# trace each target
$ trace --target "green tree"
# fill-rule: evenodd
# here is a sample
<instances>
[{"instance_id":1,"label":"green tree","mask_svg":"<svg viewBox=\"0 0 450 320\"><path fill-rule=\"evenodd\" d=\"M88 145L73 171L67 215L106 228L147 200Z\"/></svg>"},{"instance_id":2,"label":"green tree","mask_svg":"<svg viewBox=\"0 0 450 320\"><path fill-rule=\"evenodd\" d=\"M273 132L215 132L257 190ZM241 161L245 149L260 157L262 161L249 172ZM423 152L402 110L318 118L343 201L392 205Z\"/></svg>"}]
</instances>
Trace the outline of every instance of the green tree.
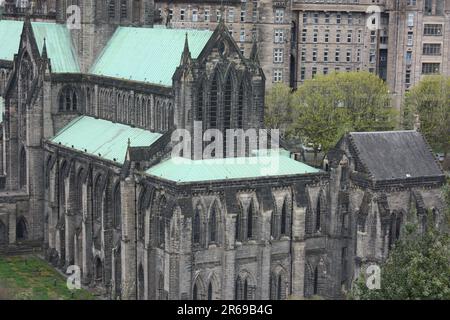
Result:
<instances>
[{"instance_id":1,"label":"green tree","mask_svg":"<svg viewBox=\"0 0 450 320\"><path fill-rule=\"evenodd\" d=\"M265 123L268 128L275 129L280 129L280 133L284 136L288 127L292 124L292 106L291 102L292 98L291 89L290 87L282 83L278 83L273 86L266 94L265 108Z\"/></svg>"},{"instance_id":2,"label":"green tree","mask_svg":"<svg viewBox=\"0 0 450 320\"><path fill-rule=\"evenodd\" d=\"M425 136L432 147L435 151L443 152L446 158L450 150L450 77L446 77L439 75L427 76L406 95L403 110L403 124L406 129L412 129L417 121L417 116L420 123L420 130Z\"/></svg>"},{"instance_id":3,"label":"green tree","mask_svg":"<svg viewBox=\"0 0 450 320\"><path fill-rule=\"evenodd\" d=\"M293 98L294 122L289 131L290 135L302 138L313 145L316 154L320 147L325 152L335 145L345 132L354 131L369 131L390 130L395 127L395 113L389 104L389 92L385 83L377 76L367 72L352 72L348 73L334 73L327 75L318 75L314 79L306 81L295 93Z\"/></svg>"},{"instance_id":4,"label":"green tree","mask_svg":"<svg viewBox=\"0 0 450 320\"><path fill-rule=\"evenodd\" d=\"M416 225L409 224L405 228L405 235L395 244L386 261L381 267L381 288L378 290L371 290L366 287L364 277L362 277L354 284L351 296L353 298L367 300L405 300L428 299L450 299L450 238L448 234L440 232L431 226L425 234L419 234Z\"/></svg>"}]
</instances>

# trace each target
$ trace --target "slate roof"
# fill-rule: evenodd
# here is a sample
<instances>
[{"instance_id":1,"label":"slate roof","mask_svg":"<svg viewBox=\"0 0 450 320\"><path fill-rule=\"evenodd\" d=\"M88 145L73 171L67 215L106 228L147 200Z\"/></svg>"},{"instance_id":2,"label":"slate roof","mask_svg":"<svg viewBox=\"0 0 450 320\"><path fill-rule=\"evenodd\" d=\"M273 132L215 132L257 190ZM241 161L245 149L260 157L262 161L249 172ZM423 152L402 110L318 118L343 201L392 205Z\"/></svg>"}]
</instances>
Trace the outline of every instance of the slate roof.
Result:
<instances>
[{"instance_id":1,"label":"slate roof","mask_svg":"<svg viewBox=\"0 0 450 320\"><path fill-rule=\"evenodd\" d=\"M89 73L97 75L149 83L168 87L172 87L172 77L180 63L185 43L186 33L188 36L188 43L192 58L197 58L212 35L211 31L178 29L148 28L119 27L109 41L97 60L94 64Z\"/></svg>"},{"instance_id":2,"label":"slate roof","mask_svg":"<svg viewBox=\"0 0 450 320\"><path fill-rule=\"evenodd\" d=\"M59 144L69 148L121 164L125 163L124 162L128 145L128 139L130 139L131 146L149 146L160 138L161 134L151 132L147 130L136 128L126 125L87 116L80 116L74 120L65 127L54 137L49 140L55 144Z\"/></svg>"},{"instance_id":3,"label":"slate roof","mask_svg":"<svg viewBox=\"0 0 450 320\"><path fill-rule=\"evenodd\" d=\"M65 25L45 22L31 22L32 28L40 54L42 53L45 38L47 50L47 55L51 60L52 73L80 73L80 68L71 39L70 32ZM14 60L14 54L18 53L21 35L23 30L23 21L0 20L0 59L10 61Z\"/></svg>"},{"instance_id":4,"label":"slate roof","mask_svg":"<svg viewBox=\"0 0 450 320\"><path fill-rule=\"evenodd\" d=\"M360 161L367 170L373 181L398 180L425 177L438 177L443 176L443 172L437 163L425 139L419 132L413 131L392 131L386 132L349 133L349 137L350 141L355 150Z\"/></svg>"}]
</instances>

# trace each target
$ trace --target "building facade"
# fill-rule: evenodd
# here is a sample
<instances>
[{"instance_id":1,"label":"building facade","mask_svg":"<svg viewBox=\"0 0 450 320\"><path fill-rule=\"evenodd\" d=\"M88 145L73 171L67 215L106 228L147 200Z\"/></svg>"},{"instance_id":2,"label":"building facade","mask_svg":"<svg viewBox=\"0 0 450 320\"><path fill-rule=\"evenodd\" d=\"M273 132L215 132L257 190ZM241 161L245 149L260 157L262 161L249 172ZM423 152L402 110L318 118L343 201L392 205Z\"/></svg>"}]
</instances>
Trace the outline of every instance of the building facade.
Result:
<instances>
[{"instance_id":1,"label":"building facade","mask_svg":"<svg viewBox=\"0 0 450 320\"><path fill-rule=\"evenodd\" d=\"M83 28L72 30L65 25L67 8L56 6L56 21L7 19L0 21L0 66L7 74L0 101L3 108L2 116L0 216L0 252L11 247L37 246L42 248L48 260L63 271L70 265L79 265L84 284L101 288L110 299L285 299L290 296L301 298L317 295L328 298L342 298L366 265L383 262L406 222L418 222L424 231L431 222L444 230L444 204L439 191L446 179L423 137L418 132L353 133L345 136L327 156L322 171L292 159L289 150L279 149L271 132L260 150L244 139L240 157L220 156L220 146L230 153L229 137L209 136L207 130L264 129L264 96L266 79L256 41L247 56L242 54L240 45L229 33L226 20L220 21L213 31L154 27L148 1L122 1L124 5L97 6L96 1L81 1ZM214 142L217 148L210 150L211 159L198 153L184 137L175 140L177 128L194 137L198 129L206 142ZM185 149L173 156L180 143ZM432 213L432 221L426 219L428 210Z\"/></svg>"}]
</instances>

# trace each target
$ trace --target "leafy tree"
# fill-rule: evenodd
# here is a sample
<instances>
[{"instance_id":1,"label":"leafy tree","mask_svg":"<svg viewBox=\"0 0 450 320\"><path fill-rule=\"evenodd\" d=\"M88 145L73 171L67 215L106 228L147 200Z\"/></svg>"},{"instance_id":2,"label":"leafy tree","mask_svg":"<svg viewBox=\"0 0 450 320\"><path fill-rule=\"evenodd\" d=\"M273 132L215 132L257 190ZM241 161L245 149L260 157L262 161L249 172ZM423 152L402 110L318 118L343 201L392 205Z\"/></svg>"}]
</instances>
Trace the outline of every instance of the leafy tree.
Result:
<instances>
[{"instance_id":1,"label":"leafy tree","mask_svg":"<svg viewBox=\"0 0 450 320\"><path fill-rule=\"evenodd\" d=\"M334 73L327 75L318 75L314 79L306 81L295 93L293 98L294 116L294 122L289 131L291 135L304 138L307 142L312 144L316 154L320 148L326 152L337 143L344 133L351 131L370 131L389 130L395 128L395 113L389 105L389 92L386 84L374 74L366 72L352 72L348 73Z\"/></svg>"},{"instance_id":2,"label":"leafy tree","mask_svg":"<svg viewBox=\"0 0 450 320\"><path fill-rule=\"evenodd\" d=\"M265 123L268 128L275 129L280 129L280 133L284 136L288 127L292 122L292 106L291 101L292 99L291 88L285 84L281 83L276 84L267 92L266 97L265 108L266 106L265 115Z\"/></svg>"},{"instance_id":3,"label":"leafy tree","mask_svg":"<svg viewBox=\"0 0 450 320\"><path fill-rule=\"evenodd\" d=\"M427 76L406 95L403 111L403 122L405 129L412 129L417 121L417 115L420 122L420 130L425 136L432 147L436 150L444 153L446 158L450 150L450 77L446 77L439 75L434 76Z\"/></svg>"},{"instance_id":4,"label":"leafy tree","mask_svg":"<svg viewBox=\"0 0 450 320\"><path fill-rule=\"evenodd\" d=\"M416 225L409 224L405 228L405 236L395 244L386 261L381 267L381 288L378 290L371 290L366 287L364 276L354 283L351 298L361 299L390 300L440 299L450 299L450 236L446 233L442 233L430 226L428 231L424 234L419 234Z\"/></svg>"}]
</instances>

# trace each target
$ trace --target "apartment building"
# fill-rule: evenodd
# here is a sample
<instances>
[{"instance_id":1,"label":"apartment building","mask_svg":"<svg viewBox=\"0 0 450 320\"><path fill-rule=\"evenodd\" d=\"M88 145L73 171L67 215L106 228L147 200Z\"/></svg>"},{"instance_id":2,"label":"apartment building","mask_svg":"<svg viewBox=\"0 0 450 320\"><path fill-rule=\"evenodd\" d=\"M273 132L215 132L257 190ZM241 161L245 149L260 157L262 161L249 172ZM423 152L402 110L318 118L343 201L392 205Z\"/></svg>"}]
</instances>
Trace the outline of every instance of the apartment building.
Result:
<instances>
[{"instance_id":1,"label":"apartment building","mask_svg":"<svg viewBox=\"0 0 450 320\"><path fill-rule=\"evenodd\" d=\"M273 1L267 0L213 0L193 1L183 0L179 1L155 0L156 14L155 23L166 25L173 28L200 29L214 30L221 18L222 14L229 31L237 43L241 52L244 56L249 57L254 43L257 42L258 56L266 77L266 87L271 87L275 83L281 82L294 85L293 79L290 78L291 69L295 71L295 62L291 54L291 34L292 20L290 7L292 2L288 0Z\"/></svg>"}]
</instances>

